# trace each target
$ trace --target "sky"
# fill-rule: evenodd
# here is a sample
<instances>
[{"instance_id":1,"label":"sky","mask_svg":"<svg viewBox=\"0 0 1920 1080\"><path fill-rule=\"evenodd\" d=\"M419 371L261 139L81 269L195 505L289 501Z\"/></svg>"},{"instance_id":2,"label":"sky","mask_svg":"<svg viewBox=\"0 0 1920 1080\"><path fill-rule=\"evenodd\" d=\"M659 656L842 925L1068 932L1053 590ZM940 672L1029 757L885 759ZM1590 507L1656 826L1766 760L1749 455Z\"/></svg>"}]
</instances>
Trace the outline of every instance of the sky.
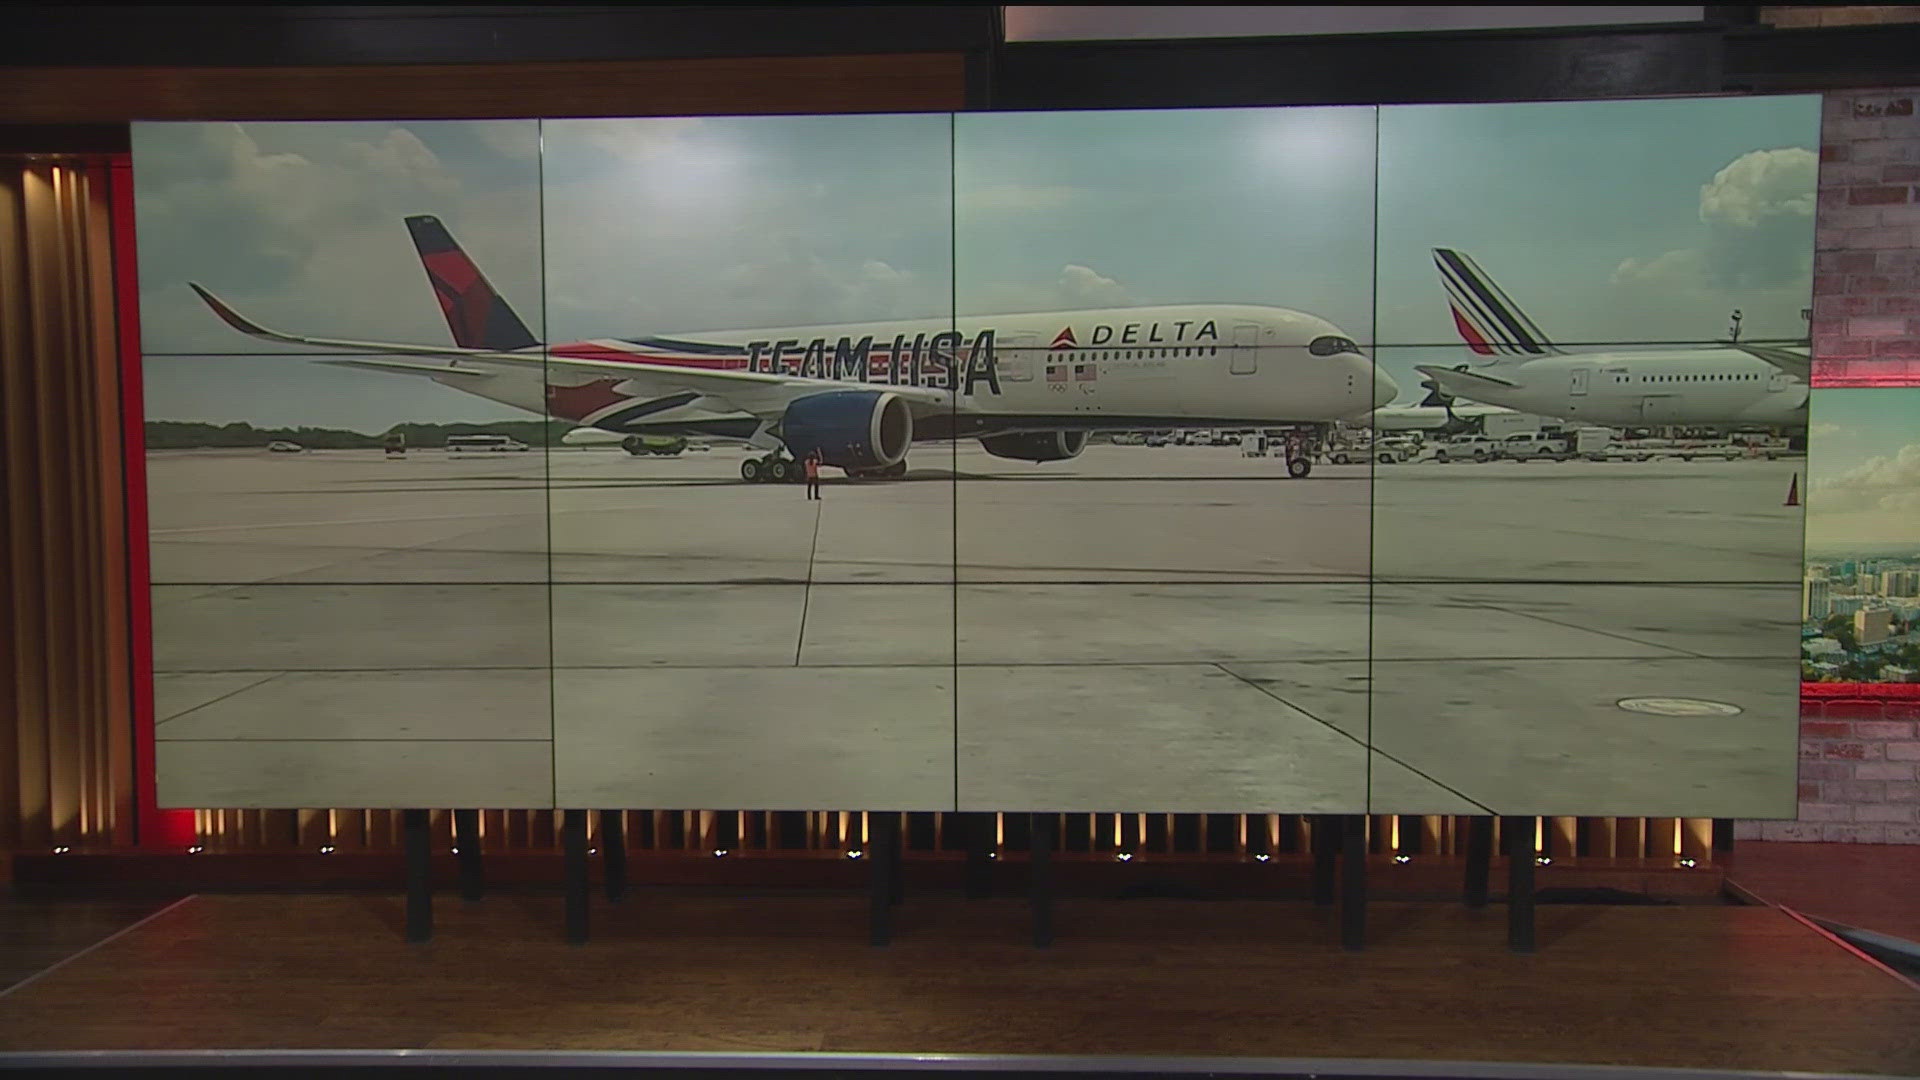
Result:
<instances>
[{"instance_id":1,"label":"sky","mask_svg":"<svg viewBox=\"0 0 1920 1080\"><path fill-rule=\"evenodd\" d=\"M1499 105L583 120L136 125L134 158L150 418L336 425L377 432L399 421L487 420L517 413L427 381L315 364L228 330L185 287L196 280L261 322L294 333L440 344L450 339L400 218L436 213L533 330L554 340L947 315L1194 302L1269 304L1312 312L1372 345L1410 403L1420 396L1413 363L1472 359L1456 342L1429 252L1437 244L1466 249L1552 337L1572 341L1712 340L1741 307L1746 337L1803 336L1812 239L1818 97Z\"/></svg>"},{"instance_id":2,"label":"sky","mask_svg":"<svg viewBox=\"0 0 1920 1080\"><path fill-rule=\"evenodd\" d=\"M1810 556L1896 553L1920 554L1920 387L1908 388L1822 388L1814 391L1810 408L1808 491L1806 502L1807 546Z\"/></svg>"}]
</instances>

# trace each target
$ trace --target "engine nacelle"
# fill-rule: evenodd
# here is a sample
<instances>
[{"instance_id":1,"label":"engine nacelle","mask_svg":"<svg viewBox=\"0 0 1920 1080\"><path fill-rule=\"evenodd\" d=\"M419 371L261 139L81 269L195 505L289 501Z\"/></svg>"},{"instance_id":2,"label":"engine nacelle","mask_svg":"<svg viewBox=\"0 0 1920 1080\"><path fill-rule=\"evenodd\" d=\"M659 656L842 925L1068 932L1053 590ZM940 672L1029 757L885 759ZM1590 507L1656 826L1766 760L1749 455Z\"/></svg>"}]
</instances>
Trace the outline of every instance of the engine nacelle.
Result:
<instances>
[{"instance_id":1,"label":"engine nacelle","mask_svg":"<svg viewBox=\"0 0 1920 1080\"><path fill-rule=\"evenodd\" d=\"M794 401L785 409L779 433L789 452L800 461L817 451L823 463L847 469L868 470L893 466L905 459L913 437L912 414L905 399L886 391L852 390L824 392Z\"/></svg>"},{"instance_id":2,"label":"engine nacelle","mask_svg":"<svg viewBox=\"0 0 1920 1080\"><path fill-rule=\"evenodd\" d=\"M1089 438L1086 431L1051 431L1000 435L983 437L979 440L986 451L996 457L1035 462L1048 462L1075 458L1082 452Z\"/></svg>"}]
</instances>

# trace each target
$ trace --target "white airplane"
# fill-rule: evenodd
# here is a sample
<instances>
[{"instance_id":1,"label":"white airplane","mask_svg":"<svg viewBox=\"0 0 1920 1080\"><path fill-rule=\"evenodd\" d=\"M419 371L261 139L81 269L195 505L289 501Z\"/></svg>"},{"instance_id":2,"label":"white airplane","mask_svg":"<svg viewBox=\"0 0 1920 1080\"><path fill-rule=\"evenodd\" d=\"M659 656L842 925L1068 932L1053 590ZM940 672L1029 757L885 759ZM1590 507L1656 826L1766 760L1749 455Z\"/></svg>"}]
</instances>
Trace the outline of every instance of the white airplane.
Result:
<instances>
[{"instance_id":1,"label":"white airplane","mask_svg":"<svg viewBox=\"0 0 1920 1080\"><path fill-rule=\"evenodd\" d=\"M453 334L454 347L317 338L267 329L247 319L195 282L191 287L232 329L268 340L361 355L323 362L423 377L497 402L620 435L672 435L737 440L770 453L741 464L745 480L788 479L809 453L856 476L900 476L912 442L970 437L996 456L1042 463L1076 457L1094 430L1324 425L1364 414L1396 397L1397 387L1338 326L1310 314L1271 306L1201 304L694 333L544 345L533 336L434 216L405 220ZM1306 475L1305 457L1287 463L1290 475Z\"/></svg>"},{"instance_id":2,"label":"white airplane","mask_svg":"<svg viewBox=\"0 0 1920 1080\"><path fill-rule=\"evenodd\" d=\"M1616 427L1640 425L1752 426L1805 428L1811 366L1808 351L1780 343L1722 344L1573 353L1558 348L1466 253L1437 247L1433 253L1459 335L1474 353L1495 358L1481 367L1420 365L1415 368L1448 394L1523 412Z\"/></svg>"}]
</instances>

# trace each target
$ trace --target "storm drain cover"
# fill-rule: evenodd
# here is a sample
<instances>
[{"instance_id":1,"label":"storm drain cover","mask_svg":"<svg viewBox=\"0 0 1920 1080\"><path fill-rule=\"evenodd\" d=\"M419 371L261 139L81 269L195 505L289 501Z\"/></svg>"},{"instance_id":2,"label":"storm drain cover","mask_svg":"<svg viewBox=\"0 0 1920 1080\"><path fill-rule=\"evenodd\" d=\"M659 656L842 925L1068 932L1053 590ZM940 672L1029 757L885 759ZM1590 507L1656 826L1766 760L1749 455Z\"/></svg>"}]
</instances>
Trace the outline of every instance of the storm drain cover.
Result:
<instances>
[{"instance_id":1,"label":"storm drain cover","mask_svg":"<svg viewBox=\"0 0 1920 1080\"><path fill-rule=\"evenodd\" d=\"M1699 699L1663 697L1623 698L1617 702L1618 707L1628 711L1667 716L1730 716L1743 712L1740 707L1728 703Z\"/></svg>"}]
</instances>

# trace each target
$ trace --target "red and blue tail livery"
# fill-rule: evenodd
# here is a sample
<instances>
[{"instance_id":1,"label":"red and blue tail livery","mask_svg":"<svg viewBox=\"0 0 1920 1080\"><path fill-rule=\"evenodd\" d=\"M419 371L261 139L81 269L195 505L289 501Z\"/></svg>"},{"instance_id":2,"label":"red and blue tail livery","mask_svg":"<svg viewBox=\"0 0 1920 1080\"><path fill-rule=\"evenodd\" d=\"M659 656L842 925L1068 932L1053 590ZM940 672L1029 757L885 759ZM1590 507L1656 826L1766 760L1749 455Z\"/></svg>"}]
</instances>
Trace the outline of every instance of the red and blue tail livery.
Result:
<instances>
[{"instance_id":1,"label":"red and blue tail livery","mask_svg":"<svg viewBox=\"0 0 1920 1080\"><path fill-rule=\"evenodd\" d=\"M456 343L464 348L509 351L531 347L539 342L487 280L436 216L416 215L404 220Z\"/></svg>"}]
</instances>

